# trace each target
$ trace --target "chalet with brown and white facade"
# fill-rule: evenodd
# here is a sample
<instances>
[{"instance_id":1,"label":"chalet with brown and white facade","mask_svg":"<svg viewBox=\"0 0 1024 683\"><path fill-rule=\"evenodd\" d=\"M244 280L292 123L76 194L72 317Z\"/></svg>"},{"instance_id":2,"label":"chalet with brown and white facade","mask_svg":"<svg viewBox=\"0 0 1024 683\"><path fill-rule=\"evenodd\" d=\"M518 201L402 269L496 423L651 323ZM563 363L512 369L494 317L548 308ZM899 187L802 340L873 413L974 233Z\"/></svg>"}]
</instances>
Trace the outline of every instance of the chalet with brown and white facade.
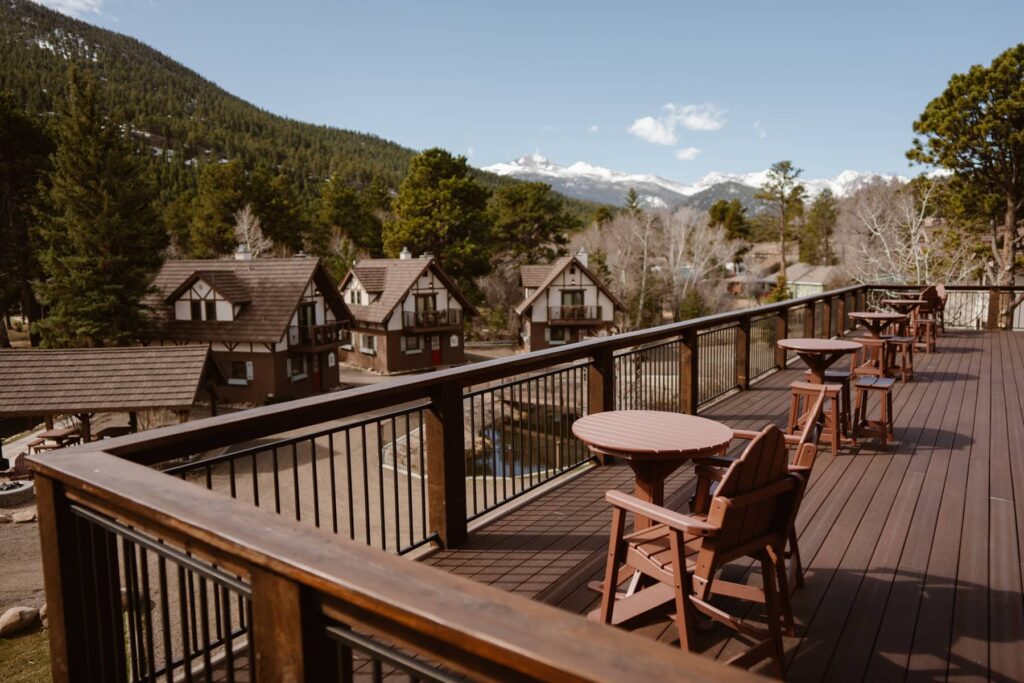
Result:
<instances>
[{"instance_id":1,"label":"chalet with brown and white facade","mask_svg":"<svg viewBox=\"0 0 1024 683\"><path fill-rule=\"evenodd\" d=\"M587 254L582 250L578 254L560 258L547 265L524 265L520 270L524 299L516 307L516 313L520 316L522 344L526 350L531 351L579 341L613 327L615 312L623 308L621 303L588 267Z\"/></svg>"},{"instance_id":2,"label":"chalet with brown and white facade","mask_svg":"<svg viewBox=\"0 0 1024 683\"><path fill-rule=\"evenodd\" d=\"M225 402L254 404L306 396L339 386L339 345L345 342L351 317L332 280L318 259L309 257L251 259L241 250L234 260L168 260L154 280L154 290L144 301L151 313L144 343L151 345L208 344L228 383L219 392Z\"/></svg>"},{"instance_id":3,"label":"chalet with brown and white facade","mask_svg":"<svg viewBox=\"0 0 1024 683\"><path fill-rule=\"evenodd\" d=\"M460 364L464 362L464 320L477 312L433 256L414 258L404 249L400 259L364 259L357 262L343 280L340 287L343 298L353 317L351 342L341 348L342 362L386 374Z\"/></svg>"}]
</instances>

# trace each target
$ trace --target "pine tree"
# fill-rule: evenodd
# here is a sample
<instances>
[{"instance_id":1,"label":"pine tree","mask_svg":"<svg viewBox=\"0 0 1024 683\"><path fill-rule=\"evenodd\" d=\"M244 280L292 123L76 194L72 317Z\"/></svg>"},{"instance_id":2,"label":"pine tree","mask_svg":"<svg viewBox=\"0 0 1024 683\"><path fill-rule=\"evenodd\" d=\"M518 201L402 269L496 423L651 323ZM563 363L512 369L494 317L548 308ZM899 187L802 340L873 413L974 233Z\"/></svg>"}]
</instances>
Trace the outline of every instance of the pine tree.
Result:
<instances>
[{"instance_id":1,"label":"pine tree","mask_svg":"<svg viewBox=\"0 0 1024 683\"><path fill-rule=\"evenodd\" d=\"M489 266L489 226L486 211L489 192L469 178L467 161L464 156L453 157L448 151L435 148L425 151L411 161L409 173L401 185L394 206L395 217L385 224L383 238L385 252L396 257L404 246L416 253L429 251L438 257L445 268L467 293L476 294L476 287L472 278L487 273Z\"/></svg>"},{"instance_id":2,"label":"pine tree","mask_svg":"<svg viewBox=\"0 0 1024 683\"><path fill-rule=\"evenodd\" d=\"M642 208L639 196L635 188L630 187L627 192L625 202L625 207L628 212L635 214L639 214L642 210Z\"/></svg>"},{"instance_id":3,"label":"pine tree","mask_svg":"<svg viewBox=\"0 0 1024 683\"><path fill-rule=\"evenodd\" d=\"M37 283L39 297L46 308L46 318L39 324L44 344L50 347L124 345L136 340L144 320L140 303L161 263L168 237L153 213L155 189L138 157L134 156L116 125L98 113L95 79L71 69L66 99L61 103L56 126L58 146L51 159L50 187L39 213L39 236L43 245L40 257L44 278Z\"/></svg>"},{"instance_id":4,"label":"pine tree","mask_svg":"<svg viewBox=\"0 0 1024 683\"><path fill-rule=\"evenodd\" d=\"M243 164L237 160L226 163L214 163L206 165L200 173L197 193L193 207L189 231L189 254L196 258L212 258L231 253L236 247L234 231L234 214L250 202L248 179Z\"/></svg>"},{"instance_id":5,"label":"pine tree","mask_svg":"<svg viewBox=\"0 0 1024 683\"><path fill-rule=\"evenodd\" d=\"M755 197L767 203L774 216L778 233L781 255L781 270L776 291L784 293L786 289L787 251L787 241L790 235L790 225L794 217L801 213L806 192L805 186L798 179L803 170L793 166L791 161L781 161L773 164L769 170L767 179Z\"/></svg>"},{"instance_id":6,"label":"pine tree","mask_svg":"<svg viewBox=\"0 0 1024 683\"><path fill-rule=\"evenodd\" d=\"M566 210L565 204L561 197L553 193L550 186L541 182L525 182L501 187L493 195L489 209L496 246L505 254L521 261L534 263L548 261L564 251L568 240L568 233L579 228L579 221Z\"/></svg>"},{"instance_id":7,"label":"pine tree","mask_svg":"<svg viewBox=\"0 0 1024 683\"><path fill-rule=\"evenodd\" d=\"M330 251L332 243L337 236L347 237L354 245L376 256L382 253L381 231L382 224L371 207L384 201L381 196L379 185L360 193L339 175L333 175L322 187L317 207L315 224L312 241L314 245L311 250L318 255L325 255Z\"/></svg>"},{"instance_id":8,"label":"pine tree","mask_svg":"<svg viewBox=\"0 0 1024 683\"><path fill-rule=\"evenodd\" d=\"M44 176L52 148L52 141L37 122L15 106L13 99L3 94L0 98L0 246L0 314L6 313L15 303L20 305L21 311L31 323L39 319L40 309L30 282L38 274L38 265L30 229L34 222L32 209L38 198L38 185Z\"/></svg>"},{"instance_id":9,"label":"pine tree","mask_svg":"<svg viewBox=\"0 0 1024 683\"><path fill-rule=\"evenodd\" d=\"M830 265L833 261L830 242L839 214L838 204L835 197L830 189L826 188L814 199L807 214L800 238L800 260L806 263L821 265Z\"/></svg>"}]
</instances>

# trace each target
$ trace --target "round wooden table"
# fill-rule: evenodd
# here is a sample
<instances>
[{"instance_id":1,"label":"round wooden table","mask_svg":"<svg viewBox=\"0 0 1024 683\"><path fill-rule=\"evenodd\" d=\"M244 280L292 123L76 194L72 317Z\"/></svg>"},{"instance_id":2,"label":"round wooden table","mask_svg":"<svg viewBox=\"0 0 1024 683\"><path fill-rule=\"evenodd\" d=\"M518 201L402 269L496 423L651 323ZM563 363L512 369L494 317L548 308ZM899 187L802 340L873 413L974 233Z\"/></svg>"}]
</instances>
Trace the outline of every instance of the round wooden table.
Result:
<instances>
[{"instance_id":1,"label":"round wooden table","mask_svg":"<svg viewBox=\"0 0 1024 683\"><path fill-rule=\"evenodd\" d=\"M659 505L664 505L664 482L669 475L690 459L724 452L733 438L733 430L721 423L701 417L670 412L635 410L598 412L581 418L573 424L572 431L593 453L622 459L626 461L635 474L635 497ZM637 515L634 525L635 530L650 527L650 520Z\"/></svg>"},{"instance_id":2,"label":"round wooden table","mask_svg":"<svg viewBox=\"0 0 1024 683\"><path fill-rule=\"evenodd\" d=\"M899 313L907 315L912 315L922 306L928 303L925 299L917 298L901 298L897 299L884 299L879 302L883 305L896 309Z\"/></svg>"},{"instance_id":3,"label":"round wooden table","mask_svg":"<svg viewBox=\"0 0 1024 683\"><path fill-rule=\"evenodd\" d=\"M862 345L856 342L843 340L805 338L788 338L777 341L777 345L781 348L794 351L809 368L812 382L818 384L824 384L826 370L843 356L855 353L861 349Z\"/></svg>"},{"instance_id":4,"label":"round wooden table","mask_svg":"<svg viewBox=\"0 0 1024 683\"><path fill-rule=\"evenodd\" d=\"M880 338L885 328L892 324L900 322L905 322L909 319L906 314L887 312L852 312L847 314L849 318L853 319L862 324L872 337L876 338Z\"/></svg>"}]
</instances>

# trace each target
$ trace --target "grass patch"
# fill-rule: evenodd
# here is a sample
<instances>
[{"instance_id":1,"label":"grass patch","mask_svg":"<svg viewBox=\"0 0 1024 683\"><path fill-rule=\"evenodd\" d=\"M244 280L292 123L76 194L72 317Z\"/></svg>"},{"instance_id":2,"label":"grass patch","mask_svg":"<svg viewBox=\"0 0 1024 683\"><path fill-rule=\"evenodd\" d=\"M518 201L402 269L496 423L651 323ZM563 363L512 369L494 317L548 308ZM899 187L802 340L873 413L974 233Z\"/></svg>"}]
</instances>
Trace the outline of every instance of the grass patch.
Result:
<instances>
[{"instance_id":1,"label":"grass patch","mask_svg":"<svg viewBox=\"0 0 1024 683\"><path fill-rule=\"evenodd\" d=\"M40 629L11 638L0 638L0 662L3 662L5 683L36 683L52 681L49 666L49 645L47 631Z\"/></svg>"}]
</instances>

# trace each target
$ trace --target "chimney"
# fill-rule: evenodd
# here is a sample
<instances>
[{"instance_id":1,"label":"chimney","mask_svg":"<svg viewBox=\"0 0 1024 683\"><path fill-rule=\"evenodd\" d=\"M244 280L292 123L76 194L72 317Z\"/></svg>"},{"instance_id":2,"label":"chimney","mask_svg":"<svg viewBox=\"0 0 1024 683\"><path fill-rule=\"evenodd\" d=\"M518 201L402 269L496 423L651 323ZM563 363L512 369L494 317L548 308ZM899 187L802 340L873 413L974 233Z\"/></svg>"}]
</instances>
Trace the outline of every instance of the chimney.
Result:
<instances>
[{"instance_id":1,"label":"chimney","mask_svg":"<svg viewBox=\"0 0 1024 683\"><path fill-rule=\"evenodd\" d=\"M576 255L576 259L585 267L589 267L588 260L588 255L585 248L581 247Z\"/></svg>"},{"instance_id":2,"label":"chimney","mask_svg":"<svg viewBox=\"0 0 1024 683\"><path fill-rule=\"evenodd\" d=\"M242 261L248 261L252 259L251 253L247 245L243 244L239 244L234 254L235 260Z\"/></svg>"},{"instance_id":3,"label":"chimney","mask_svg":"<svg viewBox=\"0 0 1024 683\"><path fill-rule=\"evenodd\" d=\"M425 251L421 254L420 258L427 259L431 258L433 257L433 253L429 251Z\"/></svg>"},{"instance_id":4,"label":"chimney","mask_svg":"<svg viewBox=\"0 0 1024 683\"><path fill-rule=\"evenodd\" d=\"M400 253L400 260L408 260L412 259L412 254L408 247L403 247Z\"/></svg>"}]
</instances>

